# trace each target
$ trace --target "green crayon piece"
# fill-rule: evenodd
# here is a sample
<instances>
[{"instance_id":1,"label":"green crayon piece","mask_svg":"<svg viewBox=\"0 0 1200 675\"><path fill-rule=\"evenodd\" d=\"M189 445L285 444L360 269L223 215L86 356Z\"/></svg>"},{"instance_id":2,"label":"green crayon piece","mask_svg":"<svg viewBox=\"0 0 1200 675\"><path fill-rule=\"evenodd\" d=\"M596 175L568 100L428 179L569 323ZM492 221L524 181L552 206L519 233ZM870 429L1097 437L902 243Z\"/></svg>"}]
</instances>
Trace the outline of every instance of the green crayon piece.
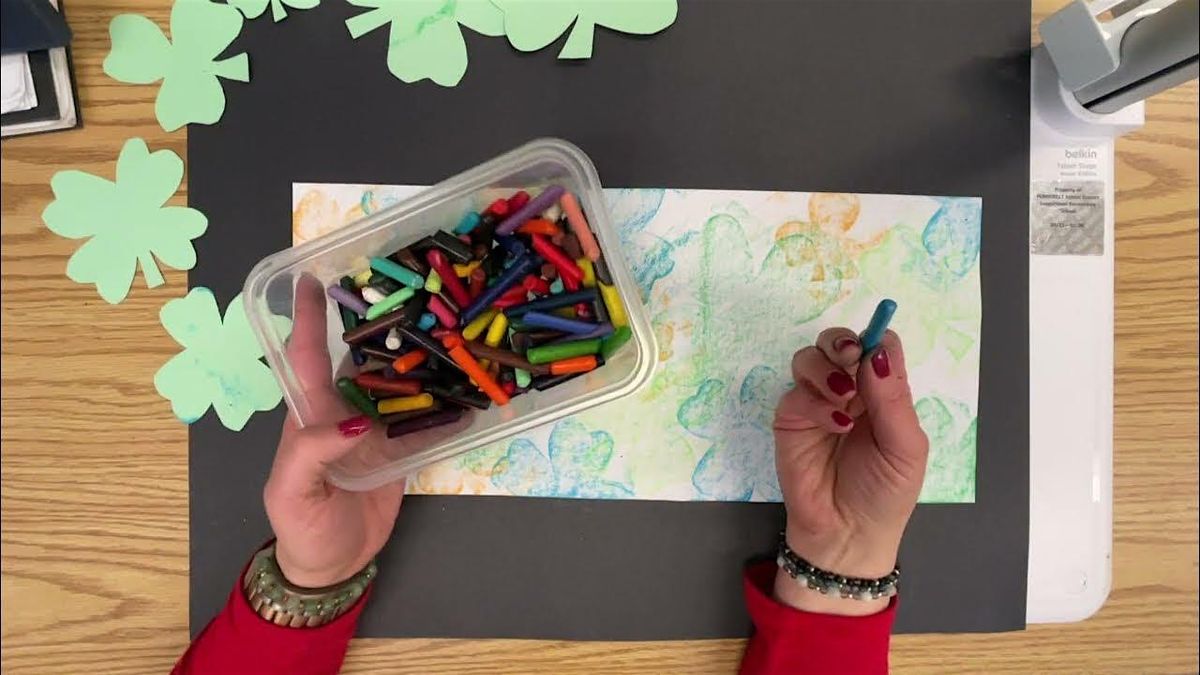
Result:
<instances>
[{"instance_id":1,"label":"green crayon piece","mask_svg":"<svg viewBox=\"0 0 1200 675\"><path fill-rule=\"evenodd\" d=\"M424 286L425 290L432 294L437 294L441 292L442 288L442 279L436 270L431 270L426 277Z\"/></svg>"},{"instance_id":2,"label":"green crayon piece","mask_svg":"<svg viewBox=\"0 0 1200 675\"><path fill-rule=\"evenodd\" d=\"M336 386L339 391L345 400L362 412L375 419L379 418L378 410L376 405L362 389L349 377L340 377L336 382Z\"/></svg>"},{"instance_id":3,"label":"green crayon piece","mask_svg":"<svg viewBox=\"0 0 1200 675\"><path fill-rule=\"evenodd\" d=\"M425 280L422 276L411 270L385 258L375 257L370 258L370 268L397 281L410 288L419 289L425 285Z\"/></svg>"},{"instance_id":4,"label":"green crayon piece","mask_svg":"<svg viewBox=\"0 0 1200 675\"><path fill-rule=\"evenodd\" d=\"M392 311L410 299L416 294L412 288L406 287L385 297L384 299L368 308L366 316L368 322Z\"/></svg>"},{"instance_id":5,"label":"green crayon piece","mask_svg":"<svg viewBox=\"0 0 1200 675\"><path fill-rule=\"evenodd\" d=\"M607 360L626 343L632 338L632 331L630 327L626 326L618 327L610 336L602 339L600 353L603 358Z\"/></svg>"},{"instance_id":6,"label":"green crayon piece","mask_svg":"<svg viewBox=\"0 0 1200 675\"><path fill-rule=\"evenodd\" d=\"M522 389L525 389L529 387L532 380L532 376L530 372L523 369L514 369L515 382L518 387Z\"/></svg>"},{"instance_id":7,"label":"green crayon piece","mask_svg":"<svg viewBox=\"0 0 1200 675\"><path fill-rule=\"evenodd\" d=\"M601 339L580 340L550 344L534 347L527 350L526 359L532 364L538 365L580 356L597 354L600 350L601 344Z\"/></svg>"}]
</instances>

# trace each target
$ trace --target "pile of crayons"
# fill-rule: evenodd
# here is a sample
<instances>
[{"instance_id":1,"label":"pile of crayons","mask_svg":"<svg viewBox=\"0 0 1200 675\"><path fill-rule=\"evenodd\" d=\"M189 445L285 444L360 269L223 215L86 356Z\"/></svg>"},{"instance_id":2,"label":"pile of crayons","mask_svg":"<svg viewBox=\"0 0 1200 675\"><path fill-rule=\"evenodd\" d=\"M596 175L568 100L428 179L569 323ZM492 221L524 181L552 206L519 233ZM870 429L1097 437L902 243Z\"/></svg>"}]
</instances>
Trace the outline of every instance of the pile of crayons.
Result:
<instances>
[{"instance_id":1,"label":"pile of crayons","mask_svg":"<svg viewBox=\"0 0 1200 675\"><path fill-rule=\"evenodd\" d=\"M370 258L368 269L328 287L328 295L339 304L346 342L359 374L337 379L336 386L348 403L385 424L390 438L459 421L468 410L507 405L513 397L531 390L545 390L598 368L632 336L625 310L594 235L575 196L560 186L549 186L532 198L525 190L493 202L481 213L469 212L450 232L440 231L387 256Z\"/></svg>"}]
</instances>

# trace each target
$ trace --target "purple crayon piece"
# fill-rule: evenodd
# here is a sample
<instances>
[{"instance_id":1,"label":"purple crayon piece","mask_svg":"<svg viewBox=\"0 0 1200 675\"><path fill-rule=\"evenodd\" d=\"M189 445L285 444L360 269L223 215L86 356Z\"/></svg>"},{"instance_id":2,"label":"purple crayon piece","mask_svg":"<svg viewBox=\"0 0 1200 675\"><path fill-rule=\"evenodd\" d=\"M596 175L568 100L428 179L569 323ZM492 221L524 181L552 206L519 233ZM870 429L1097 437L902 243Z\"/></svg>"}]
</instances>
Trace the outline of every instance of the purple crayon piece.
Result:
<instances>
[{"instance_id":1,"label":"purple crayon piece","mask_svg":"<svg viewBox=\"0 0 1200 675\"><path fill-rule=\"evenodd\" d=\"M614 328L611 323L606 322L598 324L588 324L595 327L591 332L577 335L568 335L550 342L553 344L563 342L607 337L614 332Z\"/></svg>"},{"instance_id":2,"label":"purple crayon piece","mask_svg":"<svg viewBox=\"0 0 1200 675\"><path fill-rule=\"evenodd\" d=\"M595 323L569 319L555 315L535 311L525 313L522 319L525 325L571 333L575 336L580 336L594 332L599 327Z\"/></svg>"},{"instance_id":3,"label":"purple crayon piece","mask_svg":"<svg viewBox=\"0 0 1200 675\"><path fill-rule=\"evenodd\" d=\"M552 185L543 190L539 195L533 198L522 207L511 214L496 227L495 235L510 235L523 223L544 211L557 202L560 197L565 193L565 189L558 185Z\"/></svg>"},{"instance_id":4,"label":"purple crayon piece","mask_svg":"<svg viewBox=\"0 0 1200 675\"><path fill-rule=\"evenodd\" d=\"M353 311L361 317L365 318L369 305L359 296L337 284L332 284L327 288L327 292L330 297L340 304Z\"/></svg>"},{"instance_id":5,"label":"purple crayon piece","mask_svg":"<svg viewBox=\"0 0 1200 675\"><path fill-rule=\"evenodd\" d=\"M455 422L462 418L464 409L457 406L453 408L435 411L422 415L389 424L386 432L387 438L394 438L418 431Z\"/></svg>"},{"instance_id":6,"label":"purple crayon piece","mask_svg":"<svg viewBox=\"0 0 1200 675\"><path fill-rule=\"evenodd\" d=\"M492 286L488 287L463 310L460 315L460 325L464 326L481 314L504 293L517 284L527 275L539 267L541 260L529 254L524 254L500 275Z\"/></svg>"}]
</instances>

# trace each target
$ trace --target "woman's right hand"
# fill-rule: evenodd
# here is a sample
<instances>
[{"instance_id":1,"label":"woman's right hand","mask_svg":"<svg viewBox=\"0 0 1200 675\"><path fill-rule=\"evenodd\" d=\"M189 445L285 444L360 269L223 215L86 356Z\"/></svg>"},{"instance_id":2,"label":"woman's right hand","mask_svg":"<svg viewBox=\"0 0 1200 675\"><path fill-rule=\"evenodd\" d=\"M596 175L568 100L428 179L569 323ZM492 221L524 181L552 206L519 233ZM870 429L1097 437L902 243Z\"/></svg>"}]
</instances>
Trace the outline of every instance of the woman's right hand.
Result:
<instances>
[{"instance_id":1,"label":"woman's right hand","mask_svg":"<svg viewBox=\"0 0 1200 675\"><path fill-rule=\"evenodd\" d=\"M890 331L864 361L857 334L846 328L824 330L815 345L796 352L791 365L796 386L781 398L775 415L776 465L787 511L786 542L796 553L823 570L846 576L876 578L887 575L895 564L900 541L922 486L928 452L928 440L919 425L907 379L900 337ZM887 605L886 597L875 601L844 600L809 590L780 570L776 580L776 595L782 601L802 609L827 613L872 614Z\"/></svg>"}]
</instances>

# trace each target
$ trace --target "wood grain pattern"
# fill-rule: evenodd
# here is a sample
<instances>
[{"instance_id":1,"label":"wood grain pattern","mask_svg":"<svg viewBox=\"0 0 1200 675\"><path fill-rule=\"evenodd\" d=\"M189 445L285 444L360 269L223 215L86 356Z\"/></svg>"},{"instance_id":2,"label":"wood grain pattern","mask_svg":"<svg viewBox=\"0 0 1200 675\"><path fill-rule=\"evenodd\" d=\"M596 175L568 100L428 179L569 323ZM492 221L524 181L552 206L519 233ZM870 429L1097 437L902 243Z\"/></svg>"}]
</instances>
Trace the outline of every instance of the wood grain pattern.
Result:
<instances>
[{"instance_id":1,"label":"wood grain pattern","mask_svg":"<svg viewBox=\"0 0 1200 675\"><path fill-rule=\"evenodd\" d=\"M187 433L153 391L152 374L176 349L156 320L162 303L185 292L185 275L168 272L166 286L151 291L138 284L123 305L107 306L90 287L73 285L62 273L74 243L55 237L40 224L40 212L50 200L49 179L56 170L73 167L109 176L123 141L133 135L185 155L185 133L164 134L153 119L154 87L123 85L104 77L100 66L108 48L107 23L117 12L138 11L165 25L170 0L73 0L68 7L75 36L75 62L86 127L77 131L4 141L2 167L2 502L3 673L164 673L187 644ZM899 636L893 643L895 672L1001 672L1178 673L1197 671L1198 512L1197 491L1197 86L1193 83L1149 101L1146 128L1118 144L1116 324L1114 589L1107 605L1089 622L1000 635ZM575 643L546 641L358 640L352 646L345 672L572 673L731 673L744 645L738 640L661 643ZM1062 0L1035 0L1035 19L1062 4Z\"/></svg>"}]
</instances>

